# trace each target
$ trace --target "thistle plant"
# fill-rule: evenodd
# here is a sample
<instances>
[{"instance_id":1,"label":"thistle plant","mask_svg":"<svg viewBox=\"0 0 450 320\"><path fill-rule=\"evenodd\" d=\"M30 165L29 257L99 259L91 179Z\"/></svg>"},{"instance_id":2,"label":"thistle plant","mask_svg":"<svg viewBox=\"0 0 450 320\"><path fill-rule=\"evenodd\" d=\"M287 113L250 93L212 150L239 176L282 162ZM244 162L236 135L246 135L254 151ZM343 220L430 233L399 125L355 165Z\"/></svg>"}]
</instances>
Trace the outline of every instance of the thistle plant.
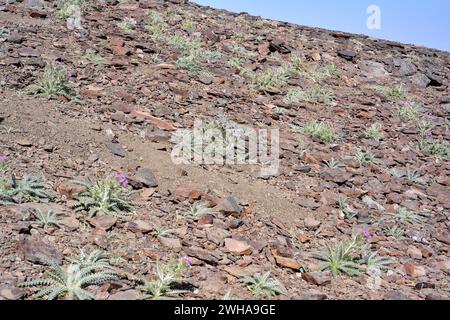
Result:
<instances>
[{"instance_id":1,"label":"thistle plant","mask_svg":"<svg viewBox=\"0 0 450 320\"><path fill-rule=\"evenodd\" d=\"M118 23L118 27L123 30L123 31L127 33L131 33L133 30L135 26L135 21L129 18L125 18L120 22Z\"/></svg>"},{"instance_id":2,"label":"thistle plant","mask_svg":"<svg viewBox=\"0 0 450 320\"><path fill-rule=\"evenodd\" d=\"M271 70L267 70L261 73L254 76L251 84L251 88L260 91L272 91L277 90L281 87L287 84L289 77L289 70L285 67L281 67Z\"/></svg>"},{"instance_id":3,"label":"thistle plant","mask_svg":"<svg viewBox=\"0 0 450 320\"><path fill-rule=\"evenodd\" d=\"M378 142L379 141L383 140L384 136L383 130L383 126L380 124L374 124L365 130L364 135L365 138L374 140Z\"/></svg>"},{"instance_id":4,"label":"thistle plant","mask_svg":"<svg viewBox=\"0 0 450 320\"><path fill-rule=\"evenodd\" d=\"M397 106L397 114L398 116L402 121L416 123L419 117L422 113L422 107L419 103L415 102L411 102L409 101L407 102Z\"/></svg>"},{"instance_id":5,"label":"thistle plant","mask_svg":"<svg viewBox=\"0 0 450 320\"><path fill-rule=\"evenodd\" d=\"M52 65L47 66L41 78L34 84L28 86L27 90L32 94L40 95L48 99L52 99L56 98L60 96L64 96L70 98L74 97L74 93L70 85L65 71L62 67L58 66L52 64Z\"/></svg>"},{"instance_id":6,"label":"thistle plant","mask_svg":"<svg viewBox=\"0 0 450 320\"><path fill-rule=\"evenodd\" d=\"M53 199L54 197L51 193L47 192L43 183L42 178L28 175L18 182L13 175L11 181L0 180L0 204L21 203L26 202L30 202L42 199Z\"/></svg>"},{"instance_id":7,"label":"thistle plant","mask_svg":"<svg viewBox=\"0 0 450 320\"><path fill-rule=\"evenodd\" d=\"M57 3L57 17L62 20L65 20L71 17L79 14L83 14L90 10L91 6L90 2L87 0L58 0Z\"/></svg>"},{"instance_id":8,"label":"thistle plant","mask_svg":"<svg viewBox=\"0 0 450 320\"><path fill-rule=\"evenodd\" d=\"M178 263L162 264L157 264L156 269L156 280L148 280L144 278L137 279L142 285L137 288L144 292L142 299L151 299L155 300L176 298L181 294L187 292L182 290L173 290L172 286L178 282L180 282L184 271L189 267L183 262L176 262Z\"/></svg>"},{"instance_id":9,"label":"thistle plant","mask_svg":"<svg viewBox=\"0 0 450 320\"><path fill-rule=\"evenodd\" d=\"M9 35L9 30L7 28L1 27L0 28L0 38L4 38Z\"/></svg>"},{"instance_id":10,"label":"thistle plant","mask_svg":"<svg viewBox=\"0 0 450 320\"><path fill-rule=\"evenodd\" d=\"M385 257L379 256L377 252L372 252L367 247L362 250L361 258L359 261L360 264L366 266L366 273L371 274L375 274L381 276L388 267L394 263L391 259Z\"/></svg>"},{"instance_id":11,"label":"thistle plant","mask_svg":"<svg viewBox=\"0 0 450 320\"><path fill-rule=\"evenodd\" d=\"M375 156L370 150L366 150L366 151L360 149L360 150L357 151L354 157L357 162L362 166L365 166L374 163L376 159L375 160Z\"/></svg>"},{"instance_id":12,"label":"thistle plant","mask_svg":"<svg viewBox=\"0 0 450 320\"><path fill-rule=\"evenodd\" d=\"M361 235L355 235L348 241L340 241L335 247L327 246L326 251L315 255L317 259L324 261L320 267L320 271L330 270L334 276L341 274L345 274L349 276L357 276L361 274L360 266L358 263L357 257L362 247L364 240Z\"/></svg>"},{"instance_id":13,"label":"thistle plant","mask_svg":"<svg viewBox=\"0 0 450 320\"><path fill-rule=\"evenodd\" d=\"M346 166L342 163L336 160L334 159L336 158L332 158L328 161L326 160L322 162L326 165L325 166L331 169L335 169L343 167L345 167Z\"/></svg>"},{"instance_id":14,"label":"thistle plant","mask_svg":"<svg viewBox=\"0 0 450 320\"><path fill-rule=\"evenodd\" d=\"M186 71L190 77L198 76L202 73L203 69L203 67L201 66L199 58L197 54L191 54L189 55L180 57L175 63L175 65L181 69L186 70Z\"/></svg>"},{"instance_id":15,"label":"thistle plant","mask_svg":"<svg viewBox=\"0 0 450 320\"><path fill-rule=\"evenodd\" d=\"M311 103L322 103L328 105L329 105L333 102L334 98L334 97L333 93L326 90L320 87L316 86L313 87L302 93L302 100Z\"/></svg>"},{"instance_id":16,"label":"thistle plant","mask_svg":"<svg viewBox=\"0 0 450 320\"><path fill-rule=\"evenodd\" d=\"M45 287L35 294L35 298L42 298L46 296L48 300L51 300L64 297L70 300L90 300L95 299L94 294L85 289L91 285L100 285L106 282L117 279L116 273L108 269L92 267L86 267L82 268L76 264L70 264L67 268L67 270L62 269L59 265L54 262L49 262L49 268L46 272L46 277L21 283L18 285L21 287Z\"/></svg>"},{"instance_id":17,"label":"thistle plant","mask_svg":"<svg viewBox=\"0 0 450 320\"><path fill-rule=\"evenodd\" d=\"M36 209L34 214L37 220L37 225L40 227L45 229L45 228L49 226L53 226L59 228L61 227L61 220L60 222L59 214L56 213L52 210L43 211L39 209Z\"/></svg>"},{"instance_id":18,"label":"thistle plant","mask_svg":"<svg viewBox=\"0 0 450 320\"><path fill-rule=\"evenodd\" d=\"M186 212L186 216L190 217L191 218L195 221L197 221L201 219L204 215L209 214L215 216L217 216L216 215L213 210L202 203L197 202L190 206L189 210Z\"/></svg>"},{"instance_id":19,"label":"thistle plant","mask_svg":"<svg viewBox=\"0 0 450 320\"><path fill-rule=\"evenodd\" d=\"M74 258L66 258L71 264L76 265L81 269L89 268L99 270L106 270L111 268L109 261L109 255L105 251L99 250L94 250L88 255L82 250L80 250L80 254Z\"/></svg>"},{"instance_id":20,"label":"thistle plant","mask_svg":"<svg viewBox=\"0 0 450 320\"><path fill-rule=\"evenodd\" d=\"M395 214L391 215L386 219L388 220L402 223L415 224L420 224L426 221L425 220L425 219L419 215L414 213L407 209L403 207L398 207Z\"/></svg>"},{"instance_id":21,"label":"thistle plant","mask_svg":"<svg viewBox=\"0 0 450 320\"><path fill-rule=\"evenodd\" d=\"M395 225L391 227L387 227L383 229L384 234L389 237L392 237L397 240L401 239L404 235L405 234L405 230Z\"/></svg>"},{"instance_id":22,"label":"thistle plant","mask_svg":"<svg viewBox=\"0 0 450 320\"><path fill-rule=\"evenodd\" d=\"M321 122L314 121L310 122L305 126L301 129L301 132L319 140L324 143L329 144L334 143L337 139L336 132L332 125L325 122Z\"/></svg>"},{"instance_id":23,"label":"thistle plant","mask_svg":"<svg viewBox=\"0 0 450 320\"><path fill-rule=\"evenodd\" d=\"M284 97L284 102L291 104L296 104L302 101L303 97L303 91L297 88L289 90L285 98Z\"/></svg>"},{"instance_id":24,"label":"thistle plant","mask_svg":"<svg viewBox=\"0 0 450 320\"><path fill-rule=\"evenodd\" d=\"M171 234L172 236L172 231L170 230L165 229L159 226L155 226L154 225L153 230L151 233L154 237L158 238L162 238L169 237Z\"/></svg>"},{"instance_id":25,"label":"thistle plant","mask_svg":"<svg viewBox=\"0 0 450 320\"><path fill-rule=\"evenodd\" d=\"M236 57L232 57L227 63L228 67L240 70L244 67L244 63L241 59Z\"/></svg>"},{"instance_id":26,"label":"thistle plant","mask_svg":"<svg viewBox=\"0 0 450 320\"><path fill-rule=\"evenodd\" d=\"M115 179L103 179L96 181L89 180L86 182L78 182L85 187L85 190L78 194L76 198L77 202L74 207L78 211L84 210L88 212L89 216L92 217L98 214L110 215L122 219L132 215L131 211L133 207L129 200L129 194L123 186Z\"/></svg>"},{"instance_id":27,"label":"thistle plant","mask_svg":"<svg viewBox=\"0 0 450 320\"><path fill-rule=\"evenodd\" d=\"M450 156L450 143L445 140L440 140L428 138L422 138L416 142L411 144L413 148L422 153L426 155L430 155L434 157L439 160L444 160Z\"/></svg>"},{"instance_id":28,"label":"thistle plant","mask_svg":"<svg viewBox=\"0 0 450 320\"><path fill-rule=\"evenodd\" d=\"M85 52L84 58L90 62L96 65L102 65L106 64L106 62L104 58L99 54L94 51L90 49Z\"/></svg>"},{"instance_id":29,"label":"thistle plant","mask_svg":"<svg viewBox=\"0 0 450 320\"><path fill-rule=\"evenodd\" d=\"M278 279L271 277L271 273L269 272L262 275L258 274L242 278L241 282L247 285L248 290L253 293L258 300L262 296L267 298L271 298L275 296L285 294L286 290L282 283Z\"/></svg>"},{"instance_id":30,"label":"thistle plant","mask_svg":"<svg viewBox=\"0 0 450 320\"><path fill-rule=\"evenodd\" d=\"M0 157L0 173L2 173L6 172L7 168L7 166L8 156L4 155Z\"/></svg>"}]
</instances>

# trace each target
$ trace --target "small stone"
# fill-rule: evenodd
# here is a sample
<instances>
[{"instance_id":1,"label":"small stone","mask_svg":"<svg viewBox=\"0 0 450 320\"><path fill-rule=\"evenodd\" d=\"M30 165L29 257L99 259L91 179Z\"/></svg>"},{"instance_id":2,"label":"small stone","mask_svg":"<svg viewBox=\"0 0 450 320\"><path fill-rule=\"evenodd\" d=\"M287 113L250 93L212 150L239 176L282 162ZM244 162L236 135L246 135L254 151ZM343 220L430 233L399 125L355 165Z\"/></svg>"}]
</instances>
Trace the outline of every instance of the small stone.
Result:
<instances>
[{"instance_id":1,"label":"small stone","mask_svg":"<svg viewBox=\"0 0 450 320\"><path fill-rule=\"evenodd\" d=\"M32 142L29 140L25 138L21 139L20 139L15 142L20 146L26 147L30 147L32 146Z\"/></svg>"},{"instance_id":2,"label":"small stone","mask_svg":"<svg viewBox=\"0 0 450 320\"><path fill-rule=\"evenodd\" d=\"M358 55L355 52L346 50L341 50L337 52L339 57L341 57L349 61L351 61Z\"/></svg>"},{"instance_id":3,"label":"small stone","mask_svg":"<svg viewBox=\"0 0 450 320\"><path fill-rule=\"evenodd\" d=\"M40 57L40 55L39 51L33 48L27 47L26 47L19 49L19 51L18 52L20 56L25 57Z\"/></svg>"},{"instance_id":4,"label":"small stone","mask_svg":"<svg viewBox=\"0 0 450 320\"><path fill-rule=\"evenodd\" d=\"M108 300L138 300L141 295L140 291L132 289L131 290L121 291L117 292L113 294L108 297Z\"/></svg>"},{"instance_id":5,"label":"small stone","mask_svg":"<svg viewBox=\"0 0 450 320\"><path fill-rule=\"evenodd\" d=\"M202 226L207 225L213 225L214 221L214 216L210 214L205 214L199 219L198 224Z\"/></svg>"},{"instance_id":6,"label":"small stone","mask_svg":"<svg viewBox=\"0 0 450 320\"><path fill-rule=\"evenodd\" d=\"M26 291L22 289L15 287L1 287L0 290L0 296L8 300L18 300L22 298L26 295Z\"/></svg>"},{"instance_id":7,"label":"small stone","mask_svg":"<svg viewBox=\"0 0 450 320\"><path fill-rule=\"evenodd\" d=\"M179 239L173 238L160 237L159 240L161 244L165 247L173 250L177 252L178 252L181 250L182 246L181 242Z\"/></svg>"},{"instance_id":8,"label":"small stone","mask_svg":"<svg viewBox=\"0 0 450 320\"><path fill-rule=\"evenodd\" d=\"M25 259L33 263L46 265L48 261L53 261L61 265L63 259L63 255L52 245L41 240L33 236L23 238L19 241L19 245L18 249Z\"/></svg>"},{"instance_id":9,"label":"small stone","mask_svg":"<svg viewBox=\"0 0 450 320\"><path fill-rule=\"evenodd\" d=\"M127 228L131 231L135 233L140 233L145 234L151 232L153 229L152 225L149 223L145 221L141 220L136 220L127 223Z\"/></svg>"},{"instance_id":10,"label":"small stone","mask_svg":"<svg viewBox=\"0 0 450 320\"><path fill-rule=\"evenodd\" d=\"M310 272L306 273L303 273L301 278L308 282L318 286L322 286L330 284L332 280L332 278L329 273L325 272Z\"/></svg>"},{"instance_id":11,"label":"small stone","mask_svg":"<svg viewBox=\"0 0 450 320\"><path fill-rule=\"evenodd\" d=\"M421 260L422 258L422 254L421 250L414 246L409 246L407 252L408 255L412 258L417 260Z\"/></svg>"},{"instance_id":12,"label":"small stone","mask_svg":"<svg viewBox=\"0 0 450 320\"><path fill-rule=\"evenodd\" d=\"M248 244L245 242L237 240L230 238L226 239L225 240L225 248L230 252L236 255L249 255L253 252L253 248Z\"/></svg>"},{"instance_id":13,"label":"small stone","mask_svg":"<svg viewBox=\"0 0 450 320\"><path fill-rule=\"evenodd\" d=\"M280 256L274 256L276 263L279 266L291 269L296 271L300 270L301 266L301 264L297 261L291 258L284 257Z\"/></svg>"},{"instance_id":14,"label":"small stone","mask_svg":"<svg viewBox=\"0 0 450 320\"><path fill-rule=\"evenodd\" d=\"M75 217L69 216L70 217L65 217L60 221L62 225L66 227L68 230L73 231L77 230L79 228L80 224L80 222Z\"/></svg>"},{"instance_id":15,"label":"small stone","mask_svg":"<svg viewBox=\"0 0 450 320\"><path fill-rule=\"evenodd\" d=\"M156 178L151 169L147 168L139 168L135 174L135 175L129 178L129 182L132 187L136 189L140 189L144 187L151 188L157 187L158 183Z\"/></svg>"},{"instance_id":16,"label":"small stone","mask_svg":"<svg viewBox=\"0 0 450 320\"><path fill-rule=\"evenodd\" d=\"M417 278L426 276L427 273L425 268L422 266L420 266L412 264L406 264L402 266L406 274L414 278Z\"/></svg>"},{"instance_id":17,"label":"small stone","mask_svg":"<svg viewBox=\"0 0 450 320\"><path fill-rule=\"evenodd\" d=\"M127 153L127 152L119 143L111 142L106 142L105 144L112 154L121 157L126 157Z\"/></svg>"},{"instance_id":18,"label":"small stone","mask_svg":"<svg viewBox=\"0 0 450 320\"><path fill-rule=\"evenodd\" d=\"M313 218L309 217L307 217L304 221L305 227L310 230L316 230L321 224L321 222Z\"/></svg>"},{"instance_id":19,"label":"small stone","mask_svg":"<svg viewBox=\"0 0 450 320\"><path fill-rule=\"evenodd\" d=\"M206 230L206 236L208 240L220 246L223 245L225 239L231 237L231 233L226 230L219 228L217 228L213 227Z\"/></svg>"},{"instance_id":20,"label":"small stone","mask_svg":"<svg viewBox=\"0 0 450 320\"><path fill-rule=\"evenodd\" d=\"M91 225L97 228L103 229L103 230L107 231L111 229L117 222L117 218L105 215L103 216L99 216L92 218L91 218L88 220Z\"/></svg>"},{"instance_id":21,"label":"small stone","mask_svg":"<svg viewBox=\"0 0 450 320\"><path fill-rule=\"evenodd\" d=\"M238 216L242 214L243 208L239 205L234 197L231 196L226 199L221 200L219 203L215 209L216 209L216 211L220 212L225 215L236 215Z\"/></svg>"},{"instance_id":22,"label":"small stone","mask_svg":"<svg viewBox=\"0 0 450 320\"><path fill-rule=\"evenodd\" d=\"M189 257L193 257L210 264L213 265L217 265L218 263L218 259L207 251L203 249L196 246L193 246L188 248L184 248L183 250Z\"/></svg>"}]
</instances>

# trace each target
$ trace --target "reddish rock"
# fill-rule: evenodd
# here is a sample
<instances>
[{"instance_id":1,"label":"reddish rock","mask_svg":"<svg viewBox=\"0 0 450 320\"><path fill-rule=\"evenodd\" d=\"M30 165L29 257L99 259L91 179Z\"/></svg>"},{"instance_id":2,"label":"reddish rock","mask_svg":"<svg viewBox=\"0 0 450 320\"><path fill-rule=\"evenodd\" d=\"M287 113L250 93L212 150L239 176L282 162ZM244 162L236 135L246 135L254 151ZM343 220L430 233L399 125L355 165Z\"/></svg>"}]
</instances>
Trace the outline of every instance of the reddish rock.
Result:
<instances>
[{"instance_id":1,"label":"reddish rock","mask_svg":"<svg viewBox=\"0 0 450 320\"><path fill-rule=\"evenodd\" d=\"M141 220L136 220L127 223L127 228L131 231L137 233L141 233L145 234L151 232L153 229L152 225L149 223L145 221Z\"/></svg>"},{"instance_id":2,"label":"reddish rock","mask_svg":"<svg viewBox=\"0 0 450 320\"><path fill-rule=\"evenodd\" d=\"M151 115L151 114L141 111L133 110L130 115L133 117L138 118L138 117L142 118L146 120L157 127L162 130L170 131L174 131L176 129L172 124L167 121L158 118Z\"/></svg>"},{"instance_id":3,"label":"reddish rock","mask_svg":"<svg viewBox=\"0 0 450 320\"><path fill-rule=\"evenodd\" d=\"M296 271L300 270L301 266L301 264L297 261L291 258L288 258L280 256L274 256L276 263L279 266L291 269Z\"/></svg>"},{"instance_id":4,"label":"reddish rock","mask_svg":"<svg viewBox=\"0 0 450 320\"><path fill-rule=\"evenodd\" d=\"M246 242L228 238L229 239L225 239L225 248L230 252L236 255L249 255L253 252L253 248L248 244Z\"/></svg>"},{"instance_id":5,"label":"reddish rock","mask_svg":"<svg viewBox=\"0 0 450 320\"><path fill-rule=\"evenodd\" d=\"M425 268L423 266L419 266L414 264L407 264L403 265L404 272L408 275L414 278L422 277L426 276L427 273Z\"/></svg>"},{"instance_id":6,"label":"reddish rock","mask_svg":"<svg viewBox=\"0 0 450 320\"><path fill-rule=\"evenodd\" d=\"M318 286L322 286L330 284L332 280L332 278L330 274L326 272L310 272L308 273L302 273L302 279L310 283Z\"/></svg>"}]
</instances>

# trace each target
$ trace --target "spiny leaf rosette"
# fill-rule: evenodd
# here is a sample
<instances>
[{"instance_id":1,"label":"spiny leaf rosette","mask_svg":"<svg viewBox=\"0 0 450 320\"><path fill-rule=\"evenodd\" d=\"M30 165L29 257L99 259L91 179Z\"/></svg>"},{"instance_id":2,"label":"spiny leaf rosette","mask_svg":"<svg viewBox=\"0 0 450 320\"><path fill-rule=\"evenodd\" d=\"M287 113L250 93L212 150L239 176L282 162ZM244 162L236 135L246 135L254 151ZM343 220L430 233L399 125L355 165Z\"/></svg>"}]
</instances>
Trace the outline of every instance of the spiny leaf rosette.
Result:
<instances>
[{"instance_id":1,"label":"spiny leaf rosette","mask_svg":"<svg viewBox=\"0 0 450 320\"><path fill-rule=\"evenodd\" d=\"M77 204L73 207L78 211L86 210L91 218L99 214L115 216L122 219L132 215L132 211L133 207L129 200L129 194L125 188L121 186L117 180L111 179L103 179L96 181L91 181L90 179L86 182L78 182L85 187L85 190L78 194L76 198Z\"/></svg>"}]
</instances>

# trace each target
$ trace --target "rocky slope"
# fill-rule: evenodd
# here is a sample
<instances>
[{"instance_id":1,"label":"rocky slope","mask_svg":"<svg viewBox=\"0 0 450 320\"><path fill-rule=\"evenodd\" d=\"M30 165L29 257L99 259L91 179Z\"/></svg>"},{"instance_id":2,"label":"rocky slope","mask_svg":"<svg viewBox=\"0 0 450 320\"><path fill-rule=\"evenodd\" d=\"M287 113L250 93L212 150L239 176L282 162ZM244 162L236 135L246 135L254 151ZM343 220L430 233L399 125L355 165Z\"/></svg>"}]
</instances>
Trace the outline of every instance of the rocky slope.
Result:
<instances>
[{"instance_id":1,"label":"rocky slope","mask_svg":"<svg viewBox=\"0 0 450 320\"><path fill-rule=\"evenodd\" d=\"M18 287L21 282L43 276L47 259L66 267L81 248L87 253L99 248L109 253L109 262L119 273L118 279L86 288L98 299L139 299L144 292L135 277L157 281L156 267L180 260L189 265L170 288L186 290L179 297L186 299L220 299L230 291L234 299L255 299L241 278L269 272L286 287L279 299L440 299L449 297L450 192L449 139L450 96L449 91L450 53L338 32L315 29L202 7L185 1L91 1L82 10L80 25L65 17L68 9L50 1L0 1L0 104L1 198L29 173L44 178L46 190L56 196L50 199L12 197L0 206L1 275L0 296L5 299L34 299L35 290ZM220 129L237 125L280 130L281 153L280 172L275 176L261 176L259 166L175 165L169 156L174 145L170 140L176 129L191 128L197 118L208 121ZM73 209L80 187L73 182L87 178L116 177L130 191L134 214L125 218L100 215L92 216ZM340 260L357 264L358 275L342 267L336 276L329 270L320 271L321 263L316 254L356 237L362 242L350 248L351 253ZM33 94L30 85L38 83L50 64L65 70L71 89L50 98ZM61 226L39 227L37 209L59 213ZM384 268L368 267L368 252L391 262ZM197 202L213 208L202 215L194 208ZM193 207L197 217L188 216Z\"/></svg>"}]
</instances>

